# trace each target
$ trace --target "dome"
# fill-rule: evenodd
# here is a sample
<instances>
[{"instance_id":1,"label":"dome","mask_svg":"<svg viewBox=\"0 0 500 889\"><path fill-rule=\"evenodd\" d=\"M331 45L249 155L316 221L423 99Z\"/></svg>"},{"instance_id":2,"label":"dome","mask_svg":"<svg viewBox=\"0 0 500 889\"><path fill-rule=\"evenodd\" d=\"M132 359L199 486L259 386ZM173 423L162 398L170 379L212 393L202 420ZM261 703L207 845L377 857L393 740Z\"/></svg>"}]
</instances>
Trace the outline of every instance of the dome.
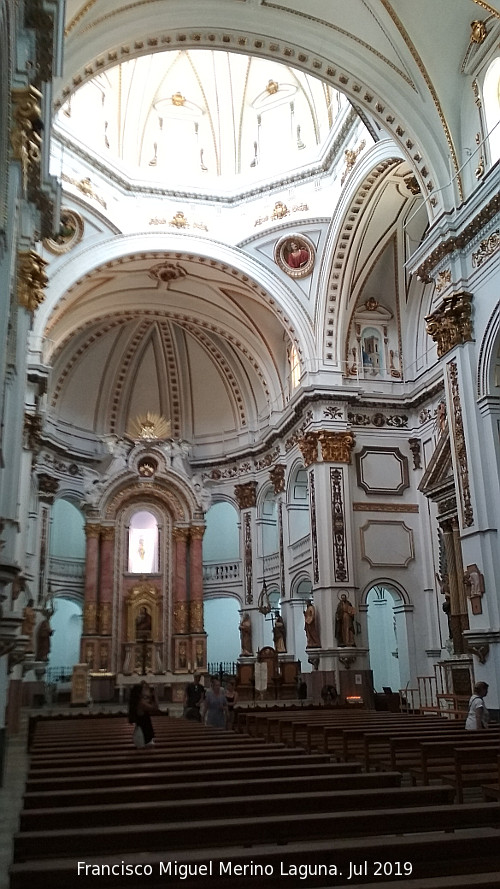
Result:
<instances>
[{"instance_id":1,"label":"dome","mask_svg":"<svg viewBox=\"0 0 500 889\"><path fill-rule=\"evenodd\" d=\"M57 125L69 137L131 178L177 188L210 188L239 190L262 178L275 177L318 160L324 152L333 128L349 103L340 92L309 74L279 63L242 54L199 49L157 52L115 65L83 85L70 96L58 112Z\"/></svg>"}]
</instances>

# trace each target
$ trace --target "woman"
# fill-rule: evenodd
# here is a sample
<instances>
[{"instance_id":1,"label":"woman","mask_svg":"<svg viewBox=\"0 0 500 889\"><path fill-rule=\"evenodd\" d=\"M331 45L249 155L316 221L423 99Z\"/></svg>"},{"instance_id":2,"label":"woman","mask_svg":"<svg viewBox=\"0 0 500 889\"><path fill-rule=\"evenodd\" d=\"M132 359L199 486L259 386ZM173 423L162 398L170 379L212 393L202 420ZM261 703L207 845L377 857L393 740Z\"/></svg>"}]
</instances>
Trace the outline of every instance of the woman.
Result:
<instances>
[{"instance_id":1,"label":"woman","mask_svg":"<svg viewBox=\"0 0 500 889\"><path fill-rule=\"evenodd\" d=\"M484 703L483 699L487 694L489 686L486 682L479 682L474 687L474 692L469 701L469 708L465 726L466 730L471 731L487 729L489 720L489 713Z\"/></svg>"},{"instance_id":2,"label":"woman","mask_svg":"<svg viewBox=\"0 0 500 889\"><path fill-rule=\"evenodd\" d=\"M234 680L230 680L227 684L225 694L227 702L227 728L232 728L234 723L234 708L238 700L238 693L237 693Z\"/></svg>"},{"instance_id":3,"label":"woman","mask_svg":"<svg viewBox=\"0 0 500 889\"><path fill-rule=\"evenodd\" d=\"M144 680L141 684L133 687L130 694L129 705L129 723L135 724L134 737L134 744L138 747L154 745L154 731L151 718L152 713L158 712L158 706L154 690L149 687Z\"/></svg>"},{"instance_id":4,"label":"woman","mask_svg":"<svg viewBox=\"0 0 500 889\"><path fill-rule=\"evenodd\" d=\"M206 693L202 705L202 713L205 725L218 728L226 728L227 722L228 705L225 693L221 686L219 679L216 677L212 677L211 682L211 686Z\"/></svg>"}]
</instances>

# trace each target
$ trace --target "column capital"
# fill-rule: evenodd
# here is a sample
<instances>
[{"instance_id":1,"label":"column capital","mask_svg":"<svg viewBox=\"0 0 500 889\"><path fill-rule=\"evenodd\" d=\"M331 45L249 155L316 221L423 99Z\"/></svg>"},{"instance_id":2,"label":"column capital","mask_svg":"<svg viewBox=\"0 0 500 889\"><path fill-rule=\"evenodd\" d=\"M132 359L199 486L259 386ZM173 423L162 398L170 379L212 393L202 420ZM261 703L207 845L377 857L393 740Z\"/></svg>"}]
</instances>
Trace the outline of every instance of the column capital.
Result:
<instances>
[{"instance_id":1,"label":"column capital","mask_svg":"<svg viewBox=\"0 0 500 889\"><path fill-rule=\"evenodd\" d=\"M275 464L269 471L269 476L273 484L274 489L274 493L277 494L284 492L285 488L285 478L286 464Z\"/></svg>"},{"instance_id":2,"label":"column capital","mask_svg":"<svg viewBox=\"0 0 500 889\"><path fill-rule=\"evenodd\" d=\"M173 539L176 543L181 542L187 543L189 536L190 532L188 528L184 527L174 527L172 531L172 535Z\"/></svg>"},{"instance_id":3,"label":"column capital","mask_svg":"<svg viewBox=\"0 0 500 889\"><path fill-rule=\"evenodd\" d=\"M257 482L253 481L245 484L241 484L235 485L234 491L240 510L256 507L256 502Z\"/></svg>"},{"instance_id":4,"label":"column capital","mask_svg":"<svg viewBox=\"0 0 500 889\"><path fill-rule=\"evenodd\" d=\"M472 302L472 294L462 291L447 296L433 313L425 317L426 327L427 332L437 345L437 354L440 359L456 346L472 340L472 322L471 318Z\"/></svg>"},{"instance_id":5,"label":"column capital","mask_svg":"<svg viewBox=\"0 0 500 889\"><path fill-rule=\"evenodd\" d=\"M205 532L205 526L191 526L190 531L189 530L191 540L202 540Z\"/></svg>"},{"instance_id":6,"label":"column capital","mask_svg":"<svg viewBox=\"0 0 500 889\"><path fill-rule=\"evenodd\" d=\"M93 538L98 539L100 536L101 530L101 526L97 524L85 524L84 529L85 535L87 539Z\"/></svg>"},{"instance_id":7,"label":"column capital","mask_svg":"<svg viewBox=\"0 0 500 889\"><path fill-rule=\"evenodd\" d=\"M305 433L303 437L298 439L297 443L302 455L306 467L307 467L318 461L318 434L315 432L310 431L310 432Z\"/></svg>"},{"instance_id":8,"label":"column capital","mask_svg":"<svg viewBox=\"0 0 500 889\"><path fill-rule=\"evenodd\" d=\"M321 445L322 458L324 462L342 463L351 464L351 453L355 443L354 435L349 431L339 432L327 430L323 430L318 433L318 438Z\"/></svg>"}]
</instances>

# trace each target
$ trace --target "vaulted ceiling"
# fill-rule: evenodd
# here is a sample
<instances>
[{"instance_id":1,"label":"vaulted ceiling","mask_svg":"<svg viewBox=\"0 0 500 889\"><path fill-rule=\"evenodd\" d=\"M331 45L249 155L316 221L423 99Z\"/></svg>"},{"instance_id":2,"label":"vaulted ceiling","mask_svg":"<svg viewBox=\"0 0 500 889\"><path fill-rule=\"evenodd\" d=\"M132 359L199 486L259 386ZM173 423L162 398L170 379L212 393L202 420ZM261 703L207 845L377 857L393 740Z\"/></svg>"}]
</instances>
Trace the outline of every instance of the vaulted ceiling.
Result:
<instances>
[{"instance_id":1,"label":"vaulted ceiling","mask_svg":"<svg viewBox=\"0 0 500 889\"><path fill-rule=\"evenodd\" d=\"M336 0L272 2L265 0L156 0L117 3L113 0L67 0L64 67L53 88L56 129L62 145L76 145L90 173L86 192L67 166L66 198L86 223L82 241L64 257L50 257L51 293L35 331L46 340L45 356L52 368L47 406L53 421L77 426L99 437L109 433L124 435L136 417L152 412L171 421L172 437L187 439L208 454L247 445L266 429L273 413L283 410L290 396L290 362L295 349L306 371L330 355L343 361L354 306L375 293L383 294L397 323L397 349L404 348L404 326L401 222L420 199L404 185L409 175L429 200L414 226L419 239L429 218L447 208L449 179L462 163L459 149L464 71L479 50L471 37L471 21L485 20L489 41L497 33L500 16L494 5L480 0ZM354 186L331 149L335 120L346 106L345 96L358 115L367 137L356 161L362 173ZM273 250L279 237L293 231L308 236L318 253L313 275L292 280L277 267ZM141 202L146 194L165 202L165 221L180 209L192 218L211 212L214 225L146 232ZM117 194L132 199L125 215L110 202L95 203L94 181L103 181L111 169ZM271 209L278 198L302 208L296 215L272 218ZM257 192L261 201L247 222L244 237L241 222ZM228 215L222 240L216 225L224 213ZM341 298L344 316L329 314L329 299L338 311ZM388 144L389 168L376 144ZM321 190L320 175L330 176L329 192ZM280 192L272 183L290 177ZM345 146L340 139L337 151L342 161Z\"/></svg>"}]
</instances>

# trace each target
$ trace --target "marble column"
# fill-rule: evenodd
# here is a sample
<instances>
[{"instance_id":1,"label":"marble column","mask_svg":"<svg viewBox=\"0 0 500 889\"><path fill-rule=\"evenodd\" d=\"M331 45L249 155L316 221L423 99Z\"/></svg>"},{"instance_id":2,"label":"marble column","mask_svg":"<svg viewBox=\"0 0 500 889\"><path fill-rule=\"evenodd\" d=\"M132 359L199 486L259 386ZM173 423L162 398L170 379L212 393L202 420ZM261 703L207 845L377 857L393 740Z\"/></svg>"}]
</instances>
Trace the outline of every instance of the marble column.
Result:
<instances>
[{"instance_id":1,"label":"marble column","mask_svg":"<svg viewBox=\"0 0 500 889\"><path fill-rule=\"evenodd\" d=\"M188 630L187 574L187 543L190 531L186 528L177 527L173 529L174 551L174 595L173 628L174 634L186 634Z\"/></svg>"},{"instance_id":2,"label":"marble column","mask_svg":"<svg viewBox=\"0 0 500 889\"><path fill-rule=\"evenodd\" d=\"M110 526L101 528L101 539L99 573L100 579L97 627L99 635L109 638L99 643L98 661L100 669L110 670L110 638L112 634L112 610L113 588L114 541L115 529Z\"/></svg>"},{"instance_id":3,"label":"marble column","mask_svg":"<svg viewBox=\"0 0 500 889\"><path fill-rule=\"evenodd\" d=\"M99 555L100 533L101 529L99 525L88 524L85 526L86 544L85 577L84 598L83 629L81 645L81 658L82 662L88 661L89 655L94 649L87 637L97 635L97 610L99 575Z\"/></svg>"},{"instance_id":4,"label":"marble column","mask_svg":"<svg viewBox=\"0 0 500 889\"><path fill-rule=\"evenodd\" d=\"M204 633L203 620L203 574L202 551L202 543L205 527L203 526L192 526L190 530L190 593L189 616L189 627L191 633Z\"/></svg>"}]
</instances>

